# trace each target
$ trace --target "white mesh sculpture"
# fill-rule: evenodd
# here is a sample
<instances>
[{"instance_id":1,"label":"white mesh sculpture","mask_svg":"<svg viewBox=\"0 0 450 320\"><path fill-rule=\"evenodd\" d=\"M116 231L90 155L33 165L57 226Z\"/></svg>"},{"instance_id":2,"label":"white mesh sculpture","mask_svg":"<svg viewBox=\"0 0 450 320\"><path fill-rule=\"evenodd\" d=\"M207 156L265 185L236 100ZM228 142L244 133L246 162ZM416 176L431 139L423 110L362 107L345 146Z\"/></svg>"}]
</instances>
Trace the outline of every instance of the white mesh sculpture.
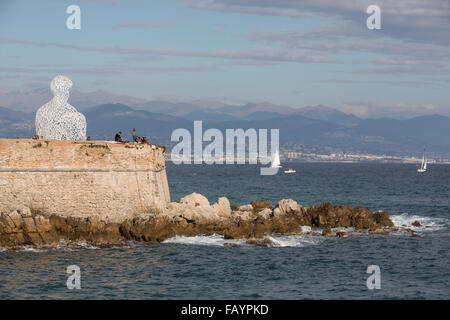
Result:
<instances>
[{"instance_id":1,"label":"white mesh sculpture","mask_svg":"<svg viewBox=\"0 0 450 320\"><path fill-rule=\"evenodd\" d=\"M87 128L85 116L77 111L75 108L68 103L72 81L68 78L64 76L56 76L51 82L50 88L54 96L52 100L38 109L35 122L36 130L36 134L39 136L49 140L86 140L86 132Z\"/></svg>"}]
</instances>

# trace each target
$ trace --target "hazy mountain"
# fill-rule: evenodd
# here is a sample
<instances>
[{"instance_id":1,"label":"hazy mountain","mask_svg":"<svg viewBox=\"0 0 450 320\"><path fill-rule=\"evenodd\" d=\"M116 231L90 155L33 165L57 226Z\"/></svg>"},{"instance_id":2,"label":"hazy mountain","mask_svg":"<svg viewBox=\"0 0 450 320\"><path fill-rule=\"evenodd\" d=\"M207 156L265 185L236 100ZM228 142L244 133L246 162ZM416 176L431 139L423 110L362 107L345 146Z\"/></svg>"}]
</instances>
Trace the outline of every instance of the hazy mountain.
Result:
<instances>
[{"instance_id":1,"label":"hazy mountain","mask_svg":"<svg viewBox=\"0 0 450 320\"><path fill-rule=\"evenodd\" d=\"M282 115L294 114L298 112L298 109L293 108L289 107L276 105L266 102L260 103L249 103L245 105L241 106L237 105L231 106L227 106L216 109L216 111L227 114L232 115L237 118L246 118L251 114L260 112L277 114Z\"/></svg>"},{"instance_id":2,"label":"hazy mountain","mask_svg":"<svg viewBox=\"0 0 450 320\"><path fill-rule=\"evenodd\" d=\"M450 153L450 118L438 115L424 116L403 120L385 118L375 119L361 119L329 108L315 107L297 110L289 115L273 111L273 106L264 105L260 111L258 106L252 105L241 111L237 106L200 109L189 104L175 104L179 109L174 113L185 113L183 117L160 112L152 112L123 104L104 104L89 108L84 111L88 124L88 134L94 139L103 139L112 140L116 132L122 131L125 140L131 140L131 130L136 127L138 135L149 137L151 141L169 145L171 135L174 130L180 128L188 129L193 136L193 120L203 120L203 130L210 128L218 128L225 134L226 129L248 128L263 129L280 129L280 142L284 144L326 147L348 151L384 154L420 154L424 148L431 152ZM0 137L31 137L34 133L34 115L2 107L0 111ZM147 105L149 109L166 111L173 103L160 102ZM187 113L180 109L192 107L192 111ZM288 108L280 111L290 113Z\"/></svg>"},{"instance_id":3,"label":"hazy mountain","mask_svg":"<svg viewBox=\"0 0 450 320\"><path fill-rule=\"evenodd\" d=\"M52 95L49 88L46 89L42 88L35 88L31 89L14 89L12 90L0 89L0 104L6 107L18 111L29 112L34 112L41 106L47 102L52 98Z\"/></svg>"},{"instance_id":4,"label":"hazy mountain","mask_svg":"<svg viewBox=\"0 0 450 320\"><path fill-rule=\"evenodd\" d=\"M313 119L330 121L347 125L355 125L361 122L361 119L354 115L345 113L336 109L321 105L316 106L311 106L305 107L298 109L297 113L309 118Z\"/></svg>"},{"instance_id":5,"label":"hazy mountain","mask_svg":"<svg viewBox=\"0 0 450 320\"><path fill-rule=\"evenodd\" d=\"M111 93L107 91L102 90L98 90L93 92L83 93L79 91L75 90L71 93L69 102L73 105L78 109L81 110L101 104L116 103L128 105L134 105L140 103L146 102L148 100L133 97L125 95L119 95Z\"/></svg>"},{"instance_id":6,"label":"hazy mountain","mask_svg":"<svg viewBox=\"0 0 450 320\"><path fill-rule=\"evenodd\" d=\"M120 104L106 104L91 108L85 112L88 126L88 135L95 139L100 139L113 140L115 135L118 131L122 131L122 137L126 140L131 140L131 131L135 127L139 136L148 136L152 141L160 143L167 143L170 139L171 132L178 128L188 127L192 126L192 122L183 118L157 113L153 113L143 110L135 110L126 105Z\"/></svg>"},{"instance_id":7,"label":"hazy mountain","mask_svg":"<svg viewBox=\"0 0 450 320\"><path fill-rule=\"evenodd\" d=\"M41 106L51 100L53 96L49 88L17 89L8 90L3 88L4 89L0 89L0 102L2 105L14 110L26 112L34 112ZM132 105L145 102L146 100L124 95L119 95L111 93L107 91L99 90L86 93L73 89L69 99L69 103L75 106L79 111L96 105L110 103L120 103L130 105Z\"/></svg>"},{"instance_id":8,"label":"hazy mountain","mask_svg":"<svg viewBox=\"0 0 450 320\"><path fill-rule=\"evenodd\" d=\"M187 103L180 103L164 101L148 101L150 102L139 103L132 106L136 109L139 109L147 111L152 112L171 115L178 116L184 116L190 113L200 111L207 110L207 108L197 106L193 104Z\"/></svg>"},{"instance_id":9,"label":"hazy mountain","mask_svg":"<svg viewBox=\"0 0 450 320\"><path fill-rule=\"evenodd\" d=\"M372 142L378 145L379 150L395 146L400 150L407 148L419 151L425 148L431 151L437 151L450 152L450 118L445 116L435 115L427 115L405 120L399 120L386 118L376 119L368 119L364 120L357 126L352 129L352 134L359 134L364 139Z\"/></svg>"},{"instance_id":10,"label":"hazy mountain","mask_svg":"<svg viewBox=\"0 0 450 320\"><path fill-rule=\"evenodd\" d=\"M31 137L34 133L34 114L31 114L13 110L4 107L0 107L0 137Z\"/></svg>"},{"instance_id":11,"label":"hazy mountain","mask_svg":"<svg viewBox=\"0 0 450 320\"><path fill-rule=\"evenodd\" d=\"M197 110L199 111L194 111L183 116L185 118L189 120L198 120L215 122L219 122L229 120L237 120L237 118L231 115L215 111L205 110Z\"/></svg>"}]
</instances>

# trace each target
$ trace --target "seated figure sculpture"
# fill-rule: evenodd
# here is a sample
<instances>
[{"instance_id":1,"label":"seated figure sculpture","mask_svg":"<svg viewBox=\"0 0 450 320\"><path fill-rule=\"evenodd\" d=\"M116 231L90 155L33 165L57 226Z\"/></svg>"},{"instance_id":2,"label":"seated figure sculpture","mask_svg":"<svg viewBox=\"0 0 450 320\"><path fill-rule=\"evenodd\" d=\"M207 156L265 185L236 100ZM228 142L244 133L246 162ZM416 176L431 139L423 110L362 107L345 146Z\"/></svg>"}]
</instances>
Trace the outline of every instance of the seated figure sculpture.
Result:
<instances>
[{"instance_id":1,"label":"seated figure sculpture","mask_svg":"<svg viewBox=\"0 0 450 320\"><path fill-rule=\"evenodd\" d=\"M77 111L75 108L68 103L72 81L68 78L64 76L56 76L51 82L50 88L54 96L52 100L39 108L36 114L35 126L37 135L49 140L86 140L86 132L87 128L85 116Z\"/></svg>"}]
</instances>

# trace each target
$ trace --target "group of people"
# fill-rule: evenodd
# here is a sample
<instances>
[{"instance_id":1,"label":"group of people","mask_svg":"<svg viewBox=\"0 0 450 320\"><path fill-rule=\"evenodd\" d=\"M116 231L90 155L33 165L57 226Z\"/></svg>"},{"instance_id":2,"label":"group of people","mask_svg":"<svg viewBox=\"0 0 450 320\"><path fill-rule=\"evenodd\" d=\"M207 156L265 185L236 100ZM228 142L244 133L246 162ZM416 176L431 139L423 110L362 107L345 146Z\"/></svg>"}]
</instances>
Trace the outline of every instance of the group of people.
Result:
<instances>
[{"instance_id":1,"label":"group of people","mask_svg":"<svg viewBox=\"0 0 450 320\"><path fill-rule=\"evenodd\" d=\"M149 141L147 137L140 137L136 135L136 130L137 129L133 128L132 133L132 137L133 141L131 142L134 142L142 144L149 144ZM115 136L115 141L118 142L125 143L126 141L121 137L122 133L120 130Z\"/></svg>"},{"instance_id":2,"label":"group of people","mask_svg":"<svg viewBox=\"0 0 450 320\"><path fill-rule=\"evenodd\" d=\"M140 137L136 135L136 130L137 129L133 128L132 133L132 137L133 141L131 142L134 142L142 144L149 144L149 141L147 137ZM128 142L123 139L121 135L122 135L122 132L120 130L115 136L115 141L118 142L124 143ZM32 138L34 140L42 140L44 139L43 136L35 135L33 135ZM91 138L89 135L86 140L90 142Z\"/></svg>"}]
</instances>

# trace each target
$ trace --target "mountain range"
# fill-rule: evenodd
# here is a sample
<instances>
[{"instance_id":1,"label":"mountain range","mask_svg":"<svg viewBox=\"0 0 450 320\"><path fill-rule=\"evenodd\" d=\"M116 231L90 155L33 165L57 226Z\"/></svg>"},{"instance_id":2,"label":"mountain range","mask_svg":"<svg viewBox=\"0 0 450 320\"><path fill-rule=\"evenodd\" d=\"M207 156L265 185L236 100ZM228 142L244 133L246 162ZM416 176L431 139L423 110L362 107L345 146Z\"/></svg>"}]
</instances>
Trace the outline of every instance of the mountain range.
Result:
<instances>
[{"instance_id":1,"label":"mountain range","mask_svg":"<svg viewBox=\"0 0 450 320\"><path fill-rule=\"evenodd\" d=\"M318 148L376 154L405 155L418 155L424 150L441 154L450 154L450 118L442 115L426 115L404 120L386 118L370 119L363 119L326 106L305 107L299 109L274 105L269 103L254 103L238 106L217 105L213 107L206 107L188 103L176 103L164 101L133 101L133 106L119 103L102 104L89 107L85 105L79 108L85 115L88 123L88 134L93 139L112 140L117 131L122 131L125 139L130 140L132 128L136 128L139 135L149 137L152 142L170 145L171 133L178 128L186 128L193 133L193 120L203 120L203 130L210 128L220 129L225 135L225 129L249 128L262 129L280 129L280 142L282 146L302 146L308 148ZM0 137L31 137L34 133L34 112L18 111L8 107L0 107Z\"/></svg>"}]
</instances>

